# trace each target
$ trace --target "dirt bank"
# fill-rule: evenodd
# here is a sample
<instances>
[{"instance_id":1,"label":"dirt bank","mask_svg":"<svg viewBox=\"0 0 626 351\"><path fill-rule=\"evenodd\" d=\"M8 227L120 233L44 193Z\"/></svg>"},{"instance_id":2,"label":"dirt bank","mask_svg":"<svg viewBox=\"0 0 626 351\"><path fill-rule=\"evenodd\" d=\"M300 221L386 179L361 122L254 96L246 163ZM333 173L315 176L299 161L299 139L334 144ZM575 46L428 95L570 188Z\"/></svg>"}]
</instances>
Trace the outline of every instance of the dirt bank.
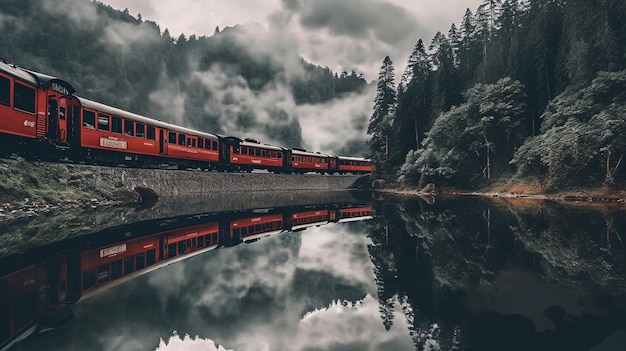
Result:
<instances>
[{"instance_id":1,"label":"dirt bank","mask_svg":"<svg viewBox=\"0 0 626 351\"><path fill-rule=\"evenodd\" d=\"M393 187L381 189L381 192L389 193L402 196L476 196L496 198L512 201L528 200L531 201L559 201L578 204L593 204L595 205L608 204L626 208L626 190L610 190L602 188L579 189L550 193L542 193L540 188L531 185L519 184L514 186L502 188L483 189L478 191L466 191L458 189L448 188L436 188L430 185L428 189L422 189L403 187Z\"/></svg>"}]
</instances>

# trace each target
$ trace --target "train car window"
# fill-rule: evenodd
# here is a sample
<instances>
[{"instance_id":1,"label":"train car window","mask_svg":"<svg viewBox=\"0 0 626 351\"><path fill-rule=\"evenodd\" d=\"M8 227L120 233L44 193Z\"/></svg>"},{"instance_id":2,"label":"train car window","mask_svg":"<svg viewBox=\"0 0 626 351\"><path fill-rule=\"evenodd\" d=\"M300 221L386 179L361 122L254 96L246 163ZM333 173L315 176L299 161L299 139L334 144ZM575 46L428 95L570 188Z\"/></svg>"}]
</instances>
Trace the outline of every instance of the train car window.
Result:
<instances>
[{"instance_id":1,"label":"train car window","mask_svg":"<svg viewBox=\"0 0 626 351\"><path fill-rule=\"evenodd\" d=\"M212 141L212 149L214 150L218 150L218 145L217 141Z\"/></svg>"},{"instance_id":2,"label":"train car window","mask_svg":"<svg viewBox=\"0 0 626 351\"><path fill-rule=\"evenodd\" d=\"M207 150L211 150L211 140L207 139L205 141L205 147Z\"/></svg>"},{"instance_id":3,"label":"train car window","mask_svg":"<svg viewBox=\"0 0 626 351\"><path fill-rule=\"evenodd\" d=\"M14 330L17 331L22 329L32 322L36 321L37 315L37 291L31 291L18 298L14 303Z\"/></svg>"},{"instance_id":4,"label":"train car window","mask_svg":"<svg viewBox=\"0 0 626 351\"><path fill-rule=\"evenodd\" d=\"M182 146L185 146L186 138L184 134L179 134L178 137L178 144Z\"/></svg>"},{"instance_id":5,"label":"train car window","mask_svg":"<svg viewBox=\"0 0 626 351\"><path fill-rule=\"evenodd\" d=\"M135 257L135 266L136 270L139 270L145 268L145 253L142 252L142 253L137 254Z\"/></svg>"},{"instance_id":6,"label":"train car window","mask_svg":"<svg viewBox=\"0 0 626 351\"><path fill-rule=\"evenodd\" d=\"M120 117L112 116L111 123L111 132L119 134L123 133L122 132L122 120Z\"/></svg>"},{"instance_id":7,"label":"train car window","mask_svg":"<svg viewBox=\"0 0 626 351\"><path fill-rule=\"evenodd\" d=\"M200 247L198 248L204 247L204 238L205 237L201 236L197 238L198 247Z\"/></svg>"},{"instance_id":8,"label":"train car window","mask_svg":"<svg viewBox=\"0 0 626 351\"><path fill-rule=\"evenodd\" d=\"M255 148L255 155L257 156L261 156L261 150L257 148Z\"/></svg>"},{"instance_id":9,"label":"train car window","mask_svg":"<svg viewBox=\"0 0 626 351\"><path fill-rule=\"evenodd\" d=\"M154 249L152 249L146 252L146 266L150 266L156 263L156 250Z\"/></svg>"},{"instance_id":10,"label":"train car window","mask_svg":"<svg viewBox=\"0 0 626 351\"><path fill-rule=\"evenodd\" d=\"M175 243L173 244L169 244L168 247L168 253L167 257L170 258L175 257L177 254L176 249L176 245Z\"/></svg>"},{"instance_id":11,"label":"train car window","mask_svg":"<svg viewBox=\"0 0 626 351\"><path fill-rule=\"evenodd\" d=\"M8 78L0 76L0 104L3 104L9 106L10 104L10 81Z\"/></svg>"},{"instance_id":12,"label":"train car window","mask_svg":"<svg viewBox=\"0 0 626 351\"><path fill-rule=\"evenodd\" d=\"M144 138L145 134L145 125L140 123L136 123L136 134L135 134L137 137Z\"/></svg>"},{"instance_id":13,"label":"train car window","mask_svg":"<svg viewBox=\"0 0 626 351\"><path fill-rule=\"evenodd\" d=\"M282 158L282 152L278 152L277 154L278 158Z\"/></svg>"},{"instance_id":14,"label":"train car window","mask_svg":"<svg viewBox=\"0 0 626 351\"><path fill-rule=\"evenodd\" d=\"M198 148L203 149L204 147L204 139L202 138L198 138Z\"/></svg>"},{"instance_id":15,"label":"train car window","mask_svg":"<svg viewBox=\"0 0 626 351\"><path fill-rule=\"evenodd\" d=\"M121 276L122 278L122 261L121 259L111 263L111 278L112 280L119 279Z\"/></svg>"},{"instance_id":16,"label":"train car window","mask_svg":"<svg viewBox=\"0 0 626 351\"><path fill-rule=\"evenodd\" d=\"M155 140L156 139L155 136L156 135L155 130L155 128L156 127L148 125L150 126L147 126L147 139L151 140Z\"/></svg>"},{"instance_id":17,"label":"train car window","mask_svg":"<svg viewBox=\"0 0 626 351\"><path fill-rule=\"evenodd\" d=\"M132 256L130 257L126 257L123 259L124 273L123 272L124 276L125 276L134 272L134 261Z\"/></svg>"},{"instance_id":18,"label":"train car window","mask_svg":"<svg viewBox=\"0 0 626 351\"><path fill-rule=\"evenodd\" d=\"M134 136L134 122L129 120L124 120L124 134L130 136Z\"/></svg>"},{"instance_id":19,"label":"train car window","mask_svg":"<svg viewBox=\"0 0 626 351\"><path fill-rule=\"evenodd\" d=\"M210 235L206 235L205 238L206 245L210 245L211 242Z\"/></svg>"},{"instance_id":20,"label":"train car window","mask_svg":"<svg viewBox=\"0 0 626 351\"><path fill-rule=\"evenodd\" d=\"M98 130L105 131L109 132L109 116L104 114L99 113L98 116Z\"/></svg>"},{"instance_id":21,"label":"train car window","mask_svg":"<svg viewBox=\"0 0 626 351\"><path fill-rule=\"evenodd\" d=\"M21 110L26 112L35 113L35 89L21 84L14 84L14 108Z\"/></svg>"},{"instance_id":22,"label":"train car window","mask_svg":"<svg viewBox=\"0 0 626 351\"><path fill-rule=\"evenodd\" d=\"M194 149L196 146L196 139L194 138L195 139L191 139L191 145Z\"/></svg>"},{"instance_id":23,"label":"train car window","mask_svg":"<svg viewBox=\"0 0 626 351\"><path fill-rule=\"evenodd\" d=\"M169 132L168 137L168 142L171 144L176 144L176 133L174 132Z\"/></svg>"},{"instance_id":24,"label":"train car window","mask_svg":"<svg viewBox=\"0 0 626 351\"><path fill-rule=\"evenodd\" d=\"M185 253L186 249L186 243L185 241L182 241L178 242L178 253L181 254Z\"/></svg>"},{"instance_id":25,"label":"train car window","mask_svg":"<svg viewBox=\"0 0 626 351\"><path fill-rule=\"evenodd\" d=\"M218 235L217 233L213 233L212 236L212 243L214 244L218 242Z\"/></svg>"},{"instance_id":26,"label":"train car window","mask_svg":"<svg viewBox=\"0 0 626 351\"><path fill-rule=\"evenodd\" d=\"M83 271L83 282L82 289L84 290L89 289L95 286L96 282L95 275L95 269L90 269Z\"/></svg>"},{"instance_id":27,"label":"train car window","mask_svg":"<svg viewBox=\"0 0 626 351\"><path fill-rule=\"evenodd\" d=\"M109 281L109 265L108 263L98 267L98 271L97 280L98 284L100 284L105 283Z\"/></svg>"},{"instance_id":28,"label":"train car window","mask_svg":"<svg viewBox=\"0 0 626 351\"><path fill-rule=\"evenodd\" d=\"M241 154L244 155L248 155L248 148L246 147L242 147L241 150Z\"/></svg>"},{"instance_id":29,"label":"train car window","mask_svg":"<svg viewBox=\"0 0 626 351\"><path fill-rule=\"evenodd\" d=\"M93 111L83 110L83 126L84 128L95 129L95 114Z\"/></svg>"}]
</instances>

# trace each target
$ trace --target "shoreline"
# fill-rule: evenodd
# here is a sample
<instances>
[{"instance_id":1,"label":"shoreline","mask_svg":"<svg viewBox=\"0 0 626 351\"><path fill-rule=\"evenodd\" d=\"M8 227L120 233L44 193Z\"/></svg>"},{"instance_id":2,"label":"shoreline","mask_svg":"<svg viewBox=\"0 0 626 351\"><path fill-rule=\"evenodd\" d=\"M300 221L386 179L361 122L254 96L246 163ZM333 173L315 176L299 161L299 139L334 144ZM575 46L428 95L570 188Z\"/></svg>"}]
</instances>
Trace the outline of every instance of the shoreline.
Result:
<instances>
[{"instance_id":1,"label":"shoreline","mask_svg":"<svg viewBox=\"0 0 626 351\"><path fill-rule=\"evenodd\" d=\"M479 191L468 191L446 188L425 191L421 189L399 188L382 188L375 191L402 196L436 197L441 196L445 197L468 196L494 198L510 200L549 201L561 202L575 204L616 204L626 207L626 190L607 191L606 189L589 189L585 191L564 191L552 194L540 193L521 193L505 191L495 191L491 190Z\"/></svg>"}]
</instances>

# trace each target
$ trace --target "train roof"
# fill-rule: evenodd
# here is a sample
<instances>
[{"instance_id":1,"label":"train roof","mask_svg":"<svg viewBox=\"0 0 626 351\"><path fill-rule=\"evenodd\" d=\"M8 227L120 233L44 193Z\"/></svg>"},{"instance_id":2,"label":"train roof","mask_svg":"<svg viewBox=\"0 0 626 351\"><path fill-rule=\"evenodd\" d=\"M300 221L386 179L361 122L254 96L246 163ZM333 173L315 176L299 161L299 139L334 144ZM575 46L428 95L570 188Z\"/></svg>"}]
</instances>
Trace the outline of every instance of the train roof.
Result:
<instances>
[{"instance_id":1,"label":"train roof","mask_svg":"<svg viewBox=\"0 0 626 351\"><path fill-rule=\"evenodd\" d=\"M371 160L366 158L354 157L342 156L338 156L339 159L342 160L363 161L367 161L370 162Z\"/></svg>"},{"instance_id":2,"label":"train roof","mask_svg":"<svg viewBox=\"0 0 626 351\"><path fill-rule=\"evenodd\" d=\"M242 146L254 147L272 150L282 151L285 149L281 147L264 144L263 144L252 142L243 141L239 143Z\"/></svg>"},{"instance_id":3,"label":"train roof","mask_svg":"<svg viewBox=\"0 0 626 351\"><path fill-rule=\"evenodd\" d=\"M329 157L329 155L319 153L315 152L306 151L302 151L298 149L292 149L292 154L297 155L313 156L320 157Z\"/></svg>"},{"instance_id":4,"label":"train roof","mask_svg":"<svg viewBox=\"0 0 626 351\"><path fill-rule=\"evenodd\" d=\"M75 93L75 90L72 85L65 81L52 76L29 70L20 67L10 63L3 59L0 59L0 70L5 73L32 85L36 87L45 87L66 95L71 95Z\"/></svg>"},{"instance_id":5,"label":"train roof","mask_svg":"<svg viewBox=\"0 0 626 351\"><path fill-rule=\"evenodd\" d=\"M205 138L217 140L219 138L214 134L208 133L188 128L182 127L133 113L81 97L77 97L77 98L82 106L106 113L138 122L173 131L200 136Z\"/></svg>"}]
</instances>

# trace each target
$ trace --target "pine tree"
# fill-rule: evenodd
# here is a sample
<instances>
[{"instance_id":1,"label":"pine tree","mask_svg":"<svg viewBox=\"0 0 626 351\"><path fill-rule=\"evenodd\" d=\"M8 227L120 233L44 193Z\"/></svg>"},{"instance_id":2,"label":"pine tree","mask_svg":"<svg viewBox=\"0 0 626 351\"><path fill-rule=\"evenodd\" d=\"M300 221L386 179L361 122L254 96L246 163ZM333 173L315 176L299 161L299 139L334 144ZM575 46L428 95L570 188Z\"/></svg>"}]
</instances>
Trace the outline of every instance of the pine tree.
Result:
<instances>
[{"instance_id":1,"label":"pine tree","mask_svg":"<svg viewBox=\"0 0 626 351\"><path fill-rule=\"evenodd\" d=\"M396 108L396 92L394 80L394 71L393 64L389 56L386 56L380 69L377 84L377 93L374 102L374 110L369 122L367 133L372 136L369 142L373 162L376 168L376 174L383 177L383 171L388 160L389 146L389 139L391 132L391 124Z\"/></svg>"},{"instance_id":2,"label":"pine tree","mask_svg":"<svg viewBox=\"0 0 626 351\"><path fill-rule=\"evenodd\" d=\"M454 67L457 68L459 65L459 52L461 44L461 34L454 23L452 23L448 35L449 40L452 50Z\"/></svg>"},{"instance_id":3,"label":"pine tree","mask_svg":"<svg viewBox=\"0 0 626 351\"><path fill-rule=\"evenodd\" d=\"M398 92L398 106L394 118L392 126L394 133L391 145L391 155L394 163L397 164L404 162L407 152L419 148L424 134L430 127L432 123L429 118L430 113L431 77L431 63L422 40L420 39L414 48L409 58L408 63L402 78L404 90Z\"/></svg>"}]
</instances>

